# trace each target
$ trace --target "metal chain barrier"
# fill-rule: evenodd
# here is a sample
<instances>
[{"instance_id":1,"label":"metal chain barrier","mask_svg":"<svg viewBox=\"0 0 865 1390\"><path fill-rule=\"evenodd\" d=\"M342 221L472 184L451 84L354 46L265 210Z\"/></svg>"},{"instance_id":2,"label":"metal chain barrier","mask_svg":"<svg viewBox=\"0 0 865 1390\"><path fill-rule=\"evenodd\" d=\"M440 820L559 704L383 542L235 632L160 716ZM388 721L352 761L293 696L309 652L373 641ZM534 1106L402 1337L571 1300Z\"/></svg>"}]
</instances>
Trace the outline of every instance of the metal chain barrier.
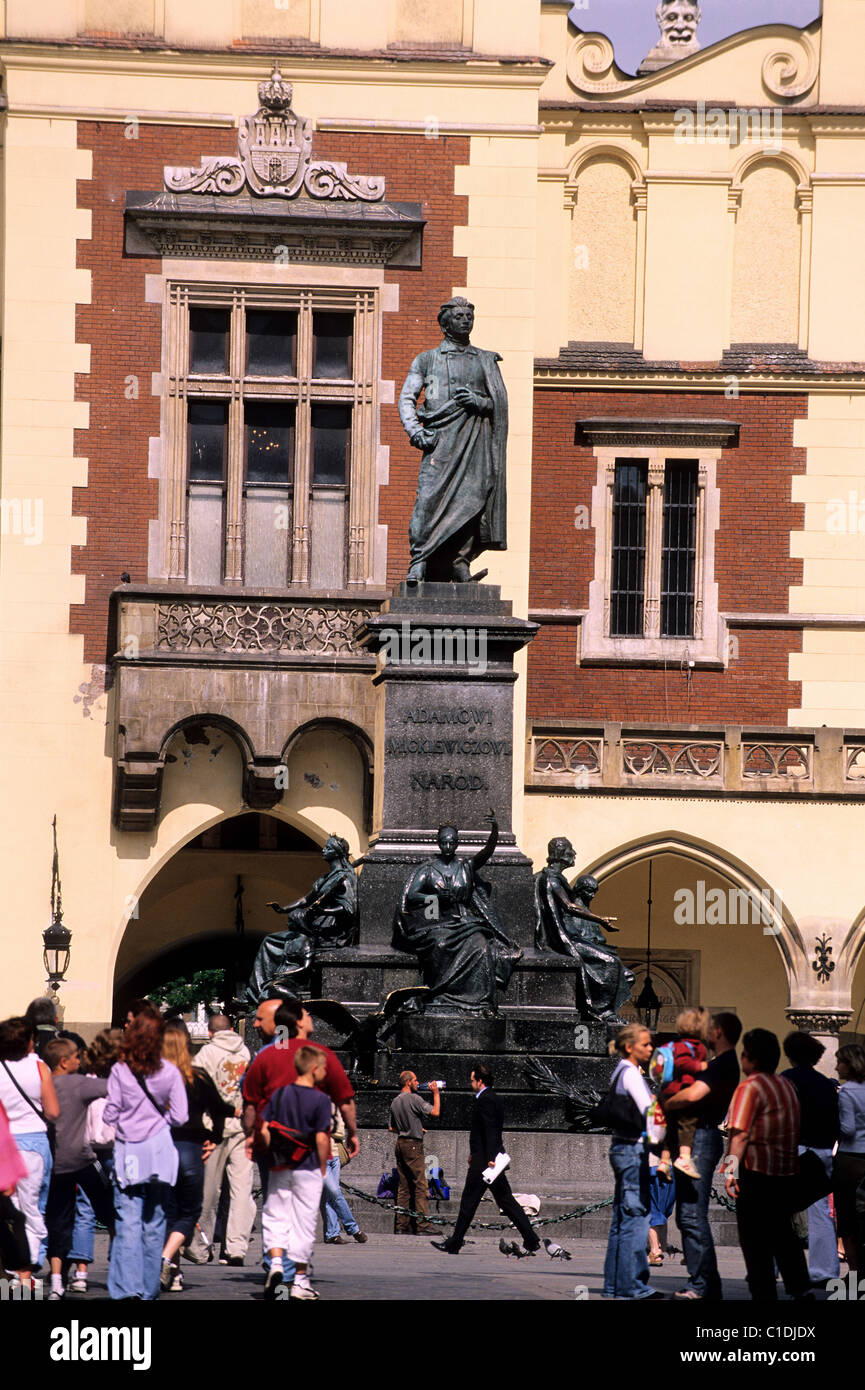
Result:
<instances>
[{"instance_id":1,"label":"metal chain barrier","mask_svg":"<svg viewBox=\"0 0 865 1390\"><path fill-rule=\"evenodd\" d=\"M444 1226L454 1226L456 1220L429 1215L424 1215L341 1182L342 1191L355 1197L378 1206L426 1223ZM599 1202L580 1207L558 1216L532 1220L531 1224L536 1227L558 1224L597 1212L613 1204L614 1198L610 1197ZM511 1230L511 1222L482 1222L474 1221L471 1228L494 1230Z\"/></svg>"},{"instance_id":2,"label":"metal chain barrier","mask_svg":"<svg viewBox=\"0 0 865 1390\"><path fill-rule=\"evenodd\" d=\"M724 1209L734 1212L736 1211L736 1203L724 1194L712 1187L710 1190L710 1196Z\"/></svg>"}]
</instances>

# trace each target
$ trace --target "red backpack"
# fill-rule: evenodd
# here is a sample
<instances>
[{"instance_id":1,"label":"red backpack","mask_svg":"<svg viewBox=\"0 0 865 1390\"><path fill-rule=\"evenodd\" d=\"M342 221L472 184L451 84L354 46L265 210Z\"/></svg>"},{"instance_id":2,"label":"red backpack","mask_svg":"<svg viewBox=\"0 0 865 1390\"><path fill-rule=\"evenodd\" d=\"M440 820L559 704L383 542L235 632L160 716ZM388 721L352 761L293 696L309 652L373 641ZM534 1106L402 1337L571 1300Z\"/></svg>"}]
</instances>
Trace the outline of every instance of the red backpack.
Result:
<instances>
[{"instance_id":1,"label":"red backpack","mask_svg":"<svg viewBox=\"0 0 865 1390\"><path fill-rule=\"evenodd\" d=\"M269 1119L267 1123L270 1136L269 1155L269 1163L271 1167L297 1167L313 1152L314 1136L308 1132L304 1133L285 1125L274 1119ZM284 1087L275 1092L272 1098L274 1110L278 1108L279 1098L285 1089Z\"/></svg>"}]
</instances>

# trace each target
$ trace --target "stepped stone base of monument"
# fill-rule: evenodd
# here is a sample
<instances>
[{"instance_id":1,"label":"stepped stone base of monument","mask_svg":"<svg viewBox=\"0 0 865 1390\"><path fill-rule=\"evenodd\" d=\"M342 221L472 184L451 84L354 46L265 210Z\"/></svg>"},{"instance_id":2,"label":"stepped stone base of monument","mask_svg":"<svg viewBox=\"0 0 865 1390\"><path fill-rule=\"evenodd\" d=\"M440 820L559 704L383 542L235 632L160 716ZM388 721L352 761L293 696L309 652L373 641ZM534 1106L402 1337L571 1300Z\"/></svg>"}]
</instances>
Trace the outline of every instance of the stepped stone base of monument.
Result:
<instances>
[{"instance_id":1,"label":"stepped stone base of monument","mask_svg":"<svg viewBox=\"0 0 865 1390\"><path fill-rule=\"evenodd\" d=\"M538 1218L542 1220L606 1200L613 1194L613 1177L608 1158L609 1136L518 1131L507 1125L504 1138L512 1160L508 1175L512 1190L519 1195L535 1195L541 1202ZM430 1204L431 1215L455 1221L468 1158L468 1131L450 1129L452 1114L445 1092L440 1122L430 1121L424 1151L442 1167L451 1190L451 1201ZM394 1165L394 1136L377 1129L367 1129L361 1120L361 1154L342 1174L343 1182L373 1196L383 1172L389 1173ZM541 1229L541 1234L562 1241L578 1239L607 1239L612 1208L606 1206L597 1211ZM393 1211L345 1193L360 1226L371 1233L393 1231ZM716 1245L738 1245L735 1215L712 1201L709 1214ZM477 1221L499 1223L505 1221L489 1197L480 1206ZM668 1240L674 1245L682 1246L673 1220L669 1223ZM388 1105L395 1092L387 1092Z\"/></svg>"}]
</instances>

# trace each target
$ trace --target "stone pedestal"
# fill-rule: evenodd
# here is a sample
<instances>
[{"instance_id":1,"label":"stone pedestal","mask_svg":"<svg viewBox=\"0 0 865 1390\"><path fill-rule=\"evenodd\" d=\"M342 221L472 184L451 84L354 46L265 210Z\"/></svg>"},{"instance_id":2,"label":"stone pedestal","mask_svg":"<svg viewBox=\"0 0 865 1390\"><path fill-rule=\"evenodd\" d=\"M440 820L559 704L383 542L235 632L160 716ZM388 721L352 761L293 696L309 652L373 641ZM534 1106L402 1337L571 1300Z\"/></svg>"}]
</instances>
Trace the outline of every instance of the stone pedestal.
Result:
<instances>
[{"instance_id":1,"label":"stone pedestal","mask_svg":"<svg viewBox=\"0 0 865 1390\"><path fill-rule=\"evenodd\" d=\"M361 643L377 654L376 777L372 846L360 877L361 944L389 944L400 891L413 867L435 855L437 828L447 822L460 830L460 856L471 855L485 842L490 828L485 820L492 806L499 820L499 846L481 876L491 885L493 900L507 933L523 946L533 940L532 865L517 846L512 827L513 714L514 654L533 639L539 625L515 618L496 586L424 582L411 586L403 584L382 611L368 619L358 635Z\"/></svg>"}]
</instances>

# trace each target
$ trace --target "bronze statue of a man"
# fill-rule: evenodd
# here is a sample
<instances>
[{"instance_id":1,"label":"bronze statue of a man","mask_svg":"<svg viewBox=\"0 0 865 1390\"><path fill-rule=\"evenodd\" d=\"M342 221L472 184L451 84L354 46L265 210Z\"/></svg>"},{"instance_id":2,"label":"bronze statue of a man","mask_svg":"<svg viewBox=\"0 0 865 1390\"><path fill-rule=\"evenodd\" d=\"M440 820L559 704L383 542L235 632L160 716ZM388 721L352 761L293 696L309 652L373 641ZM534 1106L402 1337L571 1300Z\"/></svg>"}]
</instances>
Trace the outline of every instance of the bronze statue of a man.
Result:
<instances>
[{"instance_id":1,"label":"bronze statue of a man","mask_svg":"<svg viewBox=\"0 0 865 1390\"><path fill-rule=\"evenodd\" d=\"M475 348L469 340L474 321L474 305L458 296L442 305L438 317L444 335L440 346L420 354L412 364L399 398L399 415L413 446L422 450L416 501L409 529L411 561L406 581L470 582L470 564L483 550L506 550L506 477L507 395L498 365L500 354Z\"/></svg>"},{"instance_id":2,"label":"bronze statue of a man","mask_svg":"<svg viewBox=\"0 0 865 1390\"><path fill-rule=\"evenodd\" d=\"M618 1022L618 1010L631 994L635 976L623 963L615 947L608 944L602 930L617 931L612 918L599 917L590 911L590 903L598 888L598 882L590 876L580 877L572 888L563 872L574 865L575 855L570 840L557 836L548 843L548 864L535 877L536 949L571 955L579 964L576 1004L582 1016L592 1021Z\"/></svg>"}]
</instances>

